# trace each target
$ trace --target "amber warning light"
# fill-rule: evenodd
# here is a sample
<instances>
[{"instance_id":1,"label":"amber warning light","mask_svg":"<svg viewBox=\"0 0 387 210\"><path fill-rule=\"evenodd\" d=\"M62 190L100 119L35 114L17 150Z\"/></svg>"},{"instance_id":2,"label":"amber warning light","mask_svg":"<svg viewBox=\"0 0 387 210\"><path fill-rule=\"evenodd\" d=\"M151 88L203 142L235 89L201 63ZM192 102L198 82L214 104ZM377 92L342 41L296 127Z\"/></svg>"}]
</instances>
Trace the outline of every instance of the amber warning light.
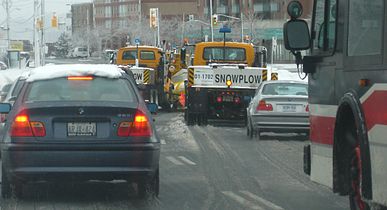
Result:
<instances>
[{"instance_id":1,"label":"amber warning light","mask_svg":"<svg viewBox=\"0 0 387 210\"><path fill-rule=\"evenodd\" d=\"M93 80L93 77L91 76L70 76L69 75L68 80Z\"/></svg>"}]
</instances>

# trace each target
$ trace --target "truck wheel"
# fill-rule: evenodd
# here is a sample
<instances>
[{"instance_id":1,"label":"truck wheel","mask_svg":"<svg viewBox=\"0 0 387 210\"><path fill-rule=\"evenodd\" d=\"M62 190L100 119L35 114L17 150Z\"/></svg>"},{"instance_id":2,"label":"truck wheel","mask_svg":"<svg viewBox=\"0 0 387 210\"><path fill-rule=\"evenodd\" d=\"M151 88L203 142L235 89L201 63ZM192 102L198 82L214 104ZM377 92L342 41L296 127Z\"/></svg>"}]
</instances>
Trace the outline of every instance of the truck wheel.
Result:
<instances>
[{"instance_id":1,"label":"truck wheel","mask_svg":"<svg viewBox=\"0 0 387 210\"><path fill-rule=\"evenodd\" d=\"M185 119L186 117L186 125L189 126L194 125L194 115L187 110L186 110L185 114L186 113L185 117L186 115Z\"/></svg>"},{"instance_id":2,"label":"truck wheel","mask_svg":"<svg viewBox=\"0 0 387 210\"><path fill-rule=\"evenodd\" d=\"M2 198L7 199L5 198L10 198L12 194L11 183L10 183L8 178L5 172L4 166L3 168L2 166L2 170L1 187L1 192Z\"/></svg>"}]
</instances>

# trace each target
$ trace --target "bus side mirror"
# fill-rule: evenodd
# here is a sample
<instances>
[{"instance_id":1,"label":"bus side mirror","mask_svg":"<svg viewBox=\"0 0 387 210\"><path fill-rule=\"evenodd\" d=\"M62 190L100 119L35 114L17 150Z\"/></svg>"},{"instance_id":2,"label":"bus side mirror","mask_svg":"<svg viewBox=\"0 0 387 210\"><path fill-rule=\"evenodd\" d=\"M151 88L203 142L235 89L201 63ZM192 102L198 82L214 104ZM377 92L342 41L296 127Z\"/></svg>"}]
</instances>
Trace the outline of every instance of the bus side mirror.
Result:
<instances>
[{"instance_id":1,"label":"bus side mirror","mask_svg":"<svg viewBox=\"0 0 387 210\"><path fill-rule=\"evenodd\" d=\"M295 51L306 50L310 48L310 35L308 26L305 20L293 19L284 24L284 36L285 48L293 52Z\"/></svg>"}]
</instances>

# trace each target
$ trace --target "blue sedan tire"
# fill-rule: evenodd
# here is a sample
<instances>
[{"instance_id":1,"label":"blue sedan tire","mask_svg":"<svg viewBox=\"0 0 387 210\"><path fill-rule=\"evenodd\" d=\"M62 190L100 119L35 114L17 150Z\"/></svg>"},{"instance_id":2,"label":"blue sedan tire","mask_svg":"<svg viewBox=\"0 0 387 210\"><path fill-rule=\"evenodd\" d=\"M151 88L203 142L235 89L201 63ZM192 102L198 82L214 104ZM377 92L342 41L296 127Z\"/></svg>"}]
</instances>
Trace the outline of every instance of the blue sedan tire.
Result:
<instances>
[{"instance_id":1,"label":"blue sedan tire","mask_svg":"<svg viewBox=\"0 0 387 210\"><path fill-rule=\"evenodd\" d=\"M1 187L1 192L2 198L7 199L5 198L10 198L12 194L11 184L5 172L5 170L2 166L2 170Z\"/></svg>"},{"instance_id":2,"label":"blue sedan tire","mask_svg":"<svg viewBox=\"0 0 387 210\"><path fill-rule=\"evenodd\" d=\"M158 197L159 193L159 171L157 170L153 178L149 180L143 180L138 183L138 193L139 197L143 199L148 198Z\"/></svg>"}]
</instances>

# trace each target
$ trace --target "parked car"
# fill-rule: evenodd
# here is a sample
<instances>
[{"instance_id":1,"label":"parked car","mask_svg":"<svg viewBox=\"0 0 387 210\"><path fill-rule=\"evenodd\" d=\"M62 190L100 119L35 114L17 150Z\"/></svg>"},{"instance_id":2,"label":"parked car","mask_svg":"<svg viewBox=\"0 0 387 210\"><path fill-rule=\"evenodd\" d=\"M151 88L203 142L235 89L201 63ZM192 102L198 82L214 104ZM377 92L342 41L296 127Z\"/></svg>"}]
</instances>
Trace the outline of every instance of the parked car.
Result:
<instances>
[{"instance_id":1,"label":"parked car","mask_svg":"<svg viewBox=\"0 0 387 210\"><path fill-rule=\"evenodd\" d=\"M2 89L1 87L0 96L0 102L2 102L5 98L9 91L12 85L12 83L7 84L3 85Z\"/></svg>"},{"instance_id":2,"label":"parked car","mask_svg":"<svg viewBox=\"0 0 387 210\"><path fill-rule=\"evenodd\" d=\"M70 56L75 58L79 58L79 57L83 58L88 57L88 51L86 47L76 47L71 51L71 55Z\"/></svg>"},{"instance_id":3,"label":"parked car","mask_svg":"<svg viewBox=\"0 0 387 210\"><path fill-rule=\"evenodd\" d=\"M264 82L259 86L253 99L247 109L247 134L251 139L255 135L260 136L262 132L309 133L309 117L308 94L308 85L306 82L298 81L285 81L277 80L275 81L268 81Z\"/></svg>"},{"instance_id":4,"label":"parked car","mask_svg":"<svg viewBox=\"0 0 387 210\"><path fill-rule=\"evenodd\" d=\"M24 183L43 180L48 181L59 181L114 180L121 179L130 182L137 182L139 196L157 196L159 192L159 167L160 143L150 114L136 87L135 81L117 67L112 65L88 65L57 65L40 67L31 71L22 88L12 108L10 103L0 103L0 113L8 114L4 129L8 131L4 135L1 141L2 165L1 193L3 198L8 198L14 193L19 197Z\"/></svg>"},{"instance_id":5,"label":"parked car","mask_svg":"<svg viewBox=\"0 0 387 210\"><path fill-rule=\"evenodd\" d=\"M6 64L4 62L0 61L0 70L6 70L8 68Z\"/></svg>"}]
</instances>

